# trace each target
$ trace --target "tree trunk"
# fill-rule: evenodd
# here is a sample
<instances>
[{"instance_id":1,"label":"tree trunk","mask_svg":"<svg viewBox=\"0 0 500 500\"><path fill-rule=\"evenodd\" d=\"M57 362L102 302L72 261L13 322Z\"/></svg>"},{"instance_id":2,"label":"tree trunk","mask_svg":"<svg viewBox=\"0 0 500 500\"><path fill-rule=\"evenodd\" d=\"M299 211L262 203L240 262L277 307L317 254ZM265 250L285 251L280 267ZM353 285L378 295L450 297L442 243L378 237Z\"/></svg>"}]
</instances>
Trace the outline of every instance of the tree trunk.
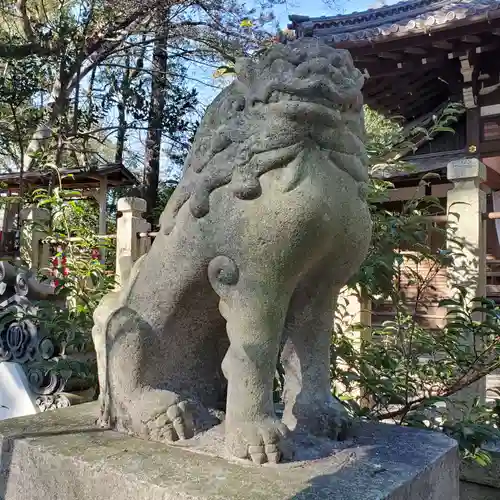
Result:
<instances>
[{"instance_id":1,"label":"tree trunk","mask_svg":"<svg viewBox=\"0 0 500 500\"><path fill-rule=\"evenodd\" d=\"M147 216L150 218L157 201L160 165L160 157L163 122L163 117L166 101L166 93L168 84L167 71L167 51L169 14L168 9L162 12L163 18L156 36L156 40L154 45L152 65L152 76L151 97L148 120L148 129L146 143L144 174L144 185L143 187L144 197L147 202Z\"/></svg>"},{"instance_id":2,"label":"tree trunk","mask_svg":"<svg viewBox=\"0 0 500 500\"><path fill-rule=\"evenodd\" d=\"M126 60L126 68L124 71L120 90L121 98L117 106L118 110L118 124L115 157L115 164L123 164L123 158L127 128L126 113L126 103L130 93L130 57L127 53Z\"/></svg>"},{"instance_id":3,"label":"tree trunk","mask_svg":"<svg viewBox=\"0 0 500 500\"><path fill-rule=\"evenodd\" d=\"M34 133L26 149L23 160L23 171L26 172L32 169L36 161L36 155L42 152L53 137L53 129L60 117L64 114L67 109L68 101L68 90L63 83L59 80L53 85L52 98L52 103L49 105L46 120L42 119L40 124Z\"/></svg>"},{"instance_id":4,"label":"tree trunk","mask_svg":"<svg viewBox=\"0 0 500 500\"><path fill-rule=\"evenodd\" d=\"M115 155L115 164L123 164L123 158L125 147L125 143L128 125L126 118L127 103L132 95L132 85L134 81L143 69L145 56L147 47L145 34L142 38L142 48L139 53L133 68L131 61L131 54L127 53L125 61L125 69L121 83L120 90L121 99L117 106L118 110L118 122L117 137Z\"/></svg>"}]
</instances>

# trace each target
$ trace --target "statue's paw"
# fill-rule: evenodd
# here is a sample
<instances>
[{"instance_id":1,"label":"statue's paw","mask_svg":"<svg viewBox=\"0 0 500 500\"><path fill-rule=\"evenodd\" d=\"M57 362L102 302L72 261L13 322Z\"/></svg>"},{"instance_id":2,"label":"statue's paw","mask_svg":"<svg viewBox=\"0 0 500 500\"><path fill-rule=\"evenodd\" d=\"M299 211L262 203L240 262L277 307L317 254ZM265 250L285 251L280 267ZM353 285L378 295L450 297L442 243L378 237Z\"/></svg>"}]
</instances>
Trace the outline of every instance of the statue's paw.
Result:
<instances>
[{"instance_id":1,"label":"statue's paw","mask_svg":"<svg viewBox=\"0 0 500 500\"><path fill-rule=\"evenodd\" d=\"M313 416L308 416L312 419L310 431L314 434L320 436L325 436L337 440L342 440L346 439L349 428L351 424L351 420L347 412L341 403L334 402L336 403L328 403L318 407Z\"/></svg>"},{"instance_id":2,"label":"statue's paw","mask_svg":"<svg viewBox=\"0 0 500 500\"><path fill-rule=\"evenodd\" d=\"M286 459L290 457L291 451L287 437L289 433L289 429L276 418L268 417L260 421L250 422L233 423L226 429L226 446L230 454L238 458L245 459L249 459L256 464L271 463L277 463L284 458Z\"/></svg>"},{"instance_id":3,"label":"statue's paw","mask_svg":"<svg viewBox=\"0 0 500 500\"><path fill-rule=\"evenodd\" d=\"M157 412L148 420L143 422L145 426L145 432L148 438L155 441L166 442L174 442L191 438L194 434L194 427L192 418L188 403L184 401L180 401L167 407L164 411Z\"/></svg>"},{"instance_id":4,"label":"statue's paw","mask_svg":"<svg viewBox=\"0 0 500 500\"><path fill-rule=\"evenodd\" d=\"M326 398L325 402L314 402L309 405L300 406L295 406L292 411L294 415L292 417L285 409L284 422L292 429L309 433L318 436L326 437L336 440L342 440L346 439L351 424L351 420L345 408L338 400L331 398Z\"/></svg>"}]
</instances>

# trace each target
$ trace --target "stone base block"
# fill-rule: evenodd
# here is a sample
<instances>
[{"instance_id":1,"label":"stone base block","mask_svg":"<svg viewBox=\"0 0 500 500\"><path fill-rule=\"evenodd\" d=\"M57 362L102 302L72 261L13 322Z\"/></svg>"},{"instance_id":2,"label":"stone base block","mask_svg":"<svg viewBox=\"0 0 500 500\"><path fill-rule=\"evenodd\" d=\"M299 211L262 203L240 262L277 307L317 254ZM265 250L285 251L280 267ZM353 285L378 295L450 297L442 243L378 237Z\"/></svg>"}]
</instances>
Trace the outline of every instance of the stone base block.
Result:
<instances>
[{"instance_id":1,"label":"stone base block","mask_svg":"<svg viewBox=\"0 0 500 500\"><path fill-rule=\"evenodd\" d=\"M490 487L478 484L461 481L460 488L460 500L500 500L500 490L495 488Z\"/></svg>"},{"instance_id":2,"label":"stone base block","mask_svg":"<svg viewBox=\"0 0 500 500\"><path fill-rule=\"evenodd\" d=\"M492 462L487 466L481 466L472 461L463 461L461 464L461 483L460 500L500 500L500 442L490 442L483 446L484 450L489 453Z\"/></svg>"},{"instance_id":3,"label":"stone base block","mask_svg":"<svg viewBox=\"0 0 500 500\"><path fill-rule=\"evenodd\" d=\"M0 500L293 500L312 499L353 500L459 500L459 464L456 443L443 435L382 424L361 426L356 432L356 437L332 450L329 455L317 460L299 461L276 465L256 466L240 462L231 462L202 451L193 446L188 449L140 440L94 426L97 409L95 402L69 408L1 422Z\"/></svg>"},{"instance_id":4,"label":"stone base block","mask_svg":"<svg viewBox=\"0 0 500 500\"><path fill-rule=\"evenodd\" d=\"M461 479L468 482L495 488L500 492L500 443L497 442L493 443L489 443L483 446L483 450L489 453L492 462L487 466L481 466L472 461L462 462L461 467Z\"/></svg>"}]
</instances>

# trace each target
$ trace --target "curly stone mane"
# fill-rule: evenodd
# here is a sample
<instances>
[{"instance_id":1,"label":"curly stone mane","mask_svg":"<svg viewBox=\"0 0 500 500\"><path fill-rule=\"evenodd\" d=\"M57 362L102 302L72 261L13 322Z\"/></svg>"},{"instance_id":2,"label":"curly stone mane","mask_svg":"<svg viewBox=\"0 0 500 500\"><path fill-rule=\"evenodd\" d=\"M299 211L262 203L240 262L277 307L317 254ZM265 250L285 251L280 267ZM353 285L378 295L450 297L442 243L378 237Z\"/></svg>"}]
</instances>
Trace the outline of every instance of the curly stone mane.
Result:
<instances>
[{"instance_id":1,"label":"curly stone mane","mask_svg":"<svg viewBox=\"0 0 500 500\"><path fill-rule=\"evenodd\" d=\"M208 108L198 130L190 153L185 163L183 177L161 217L162 232L169 234L175 224L175 217L184 204L188 203L193 217L200 218L209 213L209 197L211 192L222 186L228 185L236 197L243 199L254 199L261 194L260 176L271 170L284 167L305 149L315 147L327 152L335 166L347 172L357 181L364 184L367 180L367 159L363 143L364 131L361 90L364 82L362 74L354 66L348 51L332 48L314 38L271 46L258 60L244 59L237 64L237 79L221 92Z\"/></svg>"}]
</instances>

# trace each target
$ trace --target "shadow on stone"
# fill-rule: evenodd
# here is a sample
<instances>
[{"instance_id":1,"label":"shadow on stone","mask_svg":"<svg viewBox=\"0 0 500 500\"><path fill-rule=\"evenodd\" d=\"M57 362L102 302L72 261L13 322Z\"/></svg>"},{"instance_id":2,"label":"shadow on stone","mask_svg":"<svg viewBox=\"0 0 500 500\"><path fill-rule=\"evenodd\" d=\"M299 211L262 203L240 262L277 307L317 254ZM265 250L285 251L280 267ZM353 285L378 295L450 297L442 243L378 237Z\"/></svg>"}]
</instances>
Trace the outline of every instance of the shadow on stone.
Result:
<instances>
[{"instance_id":1,"label":"shadow on stone","mask_svg":"<svg viewBox=\"0 0 500 500\"><path fill-rule=\"evenodd\" d=\"M10 472L12 452L13 445L12 441L8 440L3 440L1 445L0 456L0 499L6 498L6 491L10 476Z\"/></svg>"},{"instance_id":2,"label":"shadow on stone","mask_svg":"<svg viewBox=\"0 0 500 500\"><path fill-rule=\"evenodd\" d=\"M458 499L458 456L455 450L451 451L449 447L451 441L444 436L417 430L381 424L364 424L357 429L357 436L346 442L344 450L337 452L336 456L342 456L342 462L337 464L337 470L332 473L318 474L310 479L307 486L286 500L326 499L330 498L374 500L378 499L397 500L422 499Z\"/></svg>"}]
</instances>

